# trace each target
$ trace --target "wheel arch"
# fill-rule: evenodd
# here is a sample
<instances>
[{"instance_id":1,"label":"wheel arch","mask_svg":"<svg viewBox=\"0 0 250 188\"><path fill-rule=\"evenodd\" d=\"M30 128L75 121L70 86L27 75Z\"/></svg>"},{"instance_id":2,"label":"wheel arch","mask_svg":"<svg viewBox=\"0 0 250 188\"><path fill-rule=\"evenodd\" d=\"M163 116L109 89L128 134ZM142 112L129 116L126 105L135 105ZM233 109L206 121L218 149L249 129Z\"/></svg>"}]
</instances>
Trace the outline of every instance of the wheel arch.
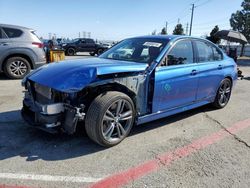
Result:
<instances>
[{"instance_id":1,"label":"wheel arch","mask_svg":"<svg viewBox=\"0 0 250 188\"><path fill-rule=\"evenodd\" d=\"M80 100L79 102L83 102L86 107L87 110L88 108L95 98L101 94L110 91L117 91L125 94L129 96L132 100L134 104L136 110L136 93L135 93L125 86L119 83L106 83L108 84L98 85L97 85L93 87L89 87L84 89L77 94L85 100L83 101L81 101L81 98L79 98Z\"/></svg>"},{"instance_id":2,"label":"wheel arch","mask_svg":"<svg viewBox=\"0 0 250 188\"><path fill-rule=\"evenodd\" d=\"M9 58L16 57L20 57L26 59L28 61L31 68L32 69L34 69L33 62L32 60L28 55L20 53L15 53L11 54L5 57L2 62L1 69L2 70L3 70L6 63Z\"/></svg>"},{"instance_id":3,"label":"wheel arch","mask_svg":"<svg viewBox=\"0 0 250 188\"><path fill-rule=\"evenodd\" d=\"M231 82L231 84L233 84L233 80L231 76L230 77L229 75L225 77L225 79L229 79Z\"/></svg>"}]
</instances>

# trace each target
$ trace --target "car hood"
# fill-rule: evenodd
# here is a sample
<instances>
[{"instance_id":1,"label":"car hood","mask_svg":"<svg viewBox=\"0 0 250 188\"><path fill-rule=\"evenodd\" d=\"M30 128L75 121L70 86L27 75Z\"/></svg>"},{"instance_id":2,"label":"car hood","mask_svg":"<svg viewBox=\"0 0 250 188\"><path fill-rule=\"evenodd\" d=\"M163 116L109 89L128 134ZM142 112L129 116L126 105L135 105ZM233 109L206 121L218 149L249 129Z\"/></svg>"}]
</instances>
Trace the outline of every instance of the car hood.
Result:
<instances>
[{"instance_id":1,"label":"car hood","mask_svg":"<svg viewBox=\"0 0 250 188\"><path fill-rule=\"evenodd\" d=\"M116 73L120 73L139 72L146 70L148 65L143 63L130 62L124 61L112 60L100 58L92 58L88 59L83 59L63 61L58 63L52 63L44 66L34 71L25 78L27 81L27 79L48 87L64 92L76 92L81 90L89 84L98 80L98 75L104 75Z\"/></svg>"}]
</instances>

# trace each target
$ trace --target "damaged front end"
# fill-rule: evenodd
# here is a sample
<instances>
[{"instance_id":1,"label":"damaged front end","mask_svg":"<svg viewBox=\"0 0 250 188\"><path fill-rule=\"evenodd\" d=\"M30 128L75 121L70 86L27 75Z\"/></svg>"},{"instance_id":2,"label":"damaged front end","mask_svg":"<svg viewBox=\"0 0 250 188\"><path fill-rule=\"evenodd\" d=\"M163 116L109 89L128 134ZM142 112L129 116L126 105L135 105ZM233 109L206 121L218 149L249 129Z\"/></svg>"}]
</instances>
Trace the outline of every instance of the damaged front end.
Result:
<instances>
[{"instance_id":1,"label":"damaged front end","mask_svg":"<svg viewBox=\"0 0 250 188\"><path fill-rule=\"evenodd\" d=\"M21 112L23 118L28 124L51 133L56 133L59 131L63 131L69 134L73 134L75 132L77 123L79 121L83 121L85 116L84 110L85 106L84 104L78 104L75 100L75 93L66 93L60 92L45 86L41 85L30 80L28 80L24 83L25 89L25 94L23 102L23 107Z\"/></svg>"}]
</instances>

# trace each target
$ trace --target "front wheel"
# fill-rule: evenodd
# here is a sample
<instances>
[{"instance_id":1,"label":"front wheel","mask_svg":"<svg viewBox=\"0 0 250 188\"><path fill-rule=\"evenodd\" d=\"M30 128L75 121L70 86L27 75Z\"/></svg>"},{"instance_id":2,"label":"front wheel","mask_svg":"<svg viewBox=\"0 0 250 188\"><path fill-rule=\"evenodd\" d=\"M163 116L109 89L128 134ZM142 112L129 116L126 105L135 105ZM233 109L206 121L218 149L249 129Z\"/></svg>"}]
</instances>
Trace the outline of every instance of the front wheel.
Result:
<instances>
[{"instance_id":1,"label":"front wheel","mask_svg":"<svg viewBox=\"0 0 250 188\"><path fill-rule=\"evenodd\" d=\"M216 97L214 103L213 101L213 106L220 109L220 108L224 108L226 106L230 99L232 87L232 83L230 79L226 78L221 82L219 89L218 89Z\"/></svg>"},{"instance_id":2,"label":"front wheel","mask_svg":"<svg viewBox=\"0 0 250 188\"><path fill-rule=\"evenodd\" d=\"M93 101L89 108L86 116L85 125L86 131L88 135L92 140L101 145L106 147L110 147L116 145L122 141L129 133L132 127L134 122L135 112L134 104L130 97L123 93L114 91L110 91L112 92L107 92L100 95Z\"/></svg>"}]
</instances>

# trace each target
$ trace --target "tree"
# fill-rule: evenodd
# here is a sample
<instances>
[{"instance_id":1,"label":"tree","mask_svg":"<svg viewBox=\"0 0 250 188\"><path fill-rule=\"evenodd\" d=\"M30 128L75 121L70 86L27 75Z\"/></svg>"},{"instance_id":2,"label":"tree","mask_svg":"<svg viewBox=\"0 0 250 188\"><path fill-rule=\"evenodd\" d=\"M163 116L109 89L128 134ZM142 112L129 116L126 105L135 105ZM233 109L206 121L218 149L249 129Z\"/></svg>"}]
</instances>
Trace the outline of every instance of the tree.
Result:
<instances>
[{"instance_id":1,"label":"tree","mask_svg":"<svg viewBox=\"0 0 250 188\"><path fill-rule=\"evenodd\" d=\"M177 24L174 30L173 29L173 34L176 35L184 35L184 30L182 24Z\"/></svg>"},{"instance_id":2,"label":"tree","mask_svg":"<svg viewBox=\"0 0 250 188\"><path fill-rule=\"evenodd\" d=\"M165 26L163 29L162 27L161 34L162 35L166 35L167 33Z\"/></svg>"},{"instance_id":3,"label":"tree","mask_svg":"<svg viewBox=\"0 0 250 188\"><path fill-rule=\"evenodd\" d=\"M219 31L219 28L217 24L210 33L210 36L205 37L212 42L216 44L218 44L220 42L220 38L216 37L215 34L216 33Z\"/></svg>"},{"instance_id":4,"label":"tree","mask_svg":"<svg viewBox=\"0 0 250 188\"><path fill-rule=\"evenodd\" d=\"M242 10L238 10L237 12L232 14L230 20L230 24L233 30L241 32L246 37L249 42L250 40L250 0L244 0L241 5L243 9ZM244 49L244 44L243 44L241 54L242 57Z\"/></svg>"},{"instance_id":5,"label":"tree","mask_svg":"<svg viewBox=\"0 0 250 188\"><path fill-rule=\"evenodd\" d=\"M154 30L151 34L152 35L156 35L156 32L158 31Z\"/></svg>"}]
</instances>

